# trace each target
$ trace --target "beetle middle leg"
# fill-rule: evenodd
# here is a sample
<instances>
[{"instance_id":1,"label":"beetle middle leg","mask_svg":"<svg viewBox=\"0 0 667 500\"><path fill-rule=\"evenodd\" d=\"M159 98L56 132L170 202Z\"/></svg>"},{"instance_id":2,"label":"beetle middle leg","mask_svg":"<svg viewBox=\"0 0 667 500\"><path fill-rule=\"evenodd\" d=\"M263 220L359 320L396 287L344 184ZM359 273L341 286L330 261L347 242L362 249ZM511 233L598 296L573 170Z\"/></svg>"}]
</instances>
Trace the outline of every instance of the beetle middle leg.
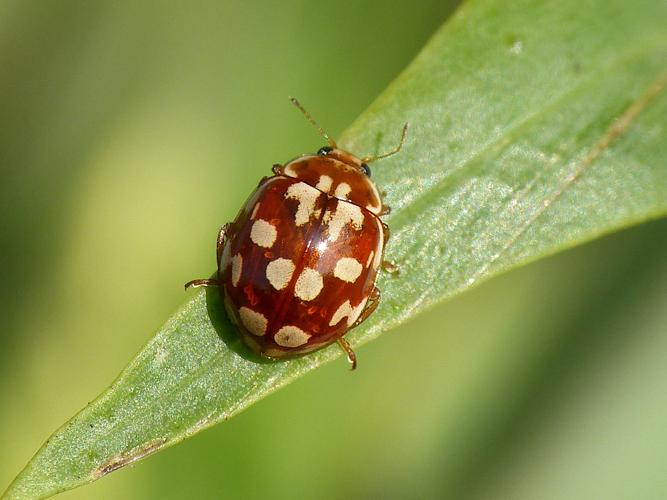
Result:
<instances>
[{"instance_id":1,"label":"beetle middle leg","mask_svg":"<svg viewBox=\"0 0 667 500\"><path fill-rule=\"evenodd\" d=\"M222 253L225 242L226 234L229 230L231 224L227 223L222 226L218 232L216 248L217 266L219 266ZM217 279L196 279L188 282L184 285L185 289L203 287L220 286L221 282Z\"/></svg>"},{"instance_id":2,"label":"beetle middle leg","mask_svg":"<svg viewBox=\"0 0 667 500\"><path fill-rule=\"evenodd\" d=\"M353 328L359 325L365 321L376 309L379 303L381 295L380 290L376 287L374 287L370 294L367 302L361 314L351 327Z\"/></svg>"},{"instance_id":3,"label":"beetle middle leg","mask_svg":"<svg viewBox=\"0 0 667 500\"><path fill-rule=\"evenodd\" d=\"M284 173L284 166L280 164L277 163L272 166L272 172L276 175L283 175Z\"/></svg>"},{"instance_id":4,"label":"beetle middle leg","mask_svg":"<svg viewBox=\"0 0 667 500\"><path fill-rule=\"evenodd\" d=\"M357 360L356 355L347 341L342 337L338 339L337 338L337 342L341 348L345 353L347 355L348 361L350 364L350 371L355 370L357 365Z\"/></svg>"},{"instance_id":5,"label":"beetle middle leg","mask_svg":"<svg viewBox=\"0 0 667 500\"><path fill-rule=\"evenodd\" d=\"M384 271L385 271L391 274L397 274L400 272L399 268L394 262L386 260L383 260L381 265Z\"/></svg>"},{"instance_id":6,"label":"beetle middle leg","mask_svg":"<svg viewBox=\"0 0 667 500\"><path fill-rule=\"evenodd\" d=\"M394 263L390 261L384 260L382 262L382 268L391 274L395 274L399 272L398 266ZM385 247L390 237L390 229L388 225L382 221L381 221L383 229L383 242Z\"/></svg>"}]
</instances>

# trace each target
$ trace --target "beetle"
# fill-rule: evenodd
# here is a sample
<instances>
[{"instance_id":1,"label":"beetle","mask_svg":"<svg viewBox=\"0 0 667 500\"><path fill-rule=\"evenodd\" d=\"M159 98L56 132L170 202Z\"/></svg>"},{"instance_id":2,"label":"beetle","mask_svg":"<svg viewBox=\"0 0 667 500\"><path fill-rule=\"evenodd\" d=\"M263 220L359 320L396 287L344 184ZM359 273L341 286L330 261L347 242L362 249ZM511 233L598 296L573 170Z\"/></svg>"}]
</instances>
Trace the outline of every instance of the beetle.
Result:
<instances>
[{"instance_id":1,"label":"beetle","mask_svg":"<svg viewBox=\"0 0 667 500\"><path fill-rule=\"evenodd\" d=\"M232 223L225 224L219 231L216 250L218 270L216 279L197 279L186 283L185 287L218 286L230 320L237 326L243 340L254 352L271 359L287 358L311 352L337 341L346 354L353 370L356 366L356 355L344 337L347 331L360 324L374 312L380 300L380 291L375 285L389 235L389 228L379 217L390 212L373 181L368 163L398 153L405 142L408 123L404 125L400 141L394 149L384 154L360 158L340 148L295 98L289 98L328 143L315 154L301 156L283 165L275 164L272 170L274 175L261 180Z\"/></svg>"}]
</instances>

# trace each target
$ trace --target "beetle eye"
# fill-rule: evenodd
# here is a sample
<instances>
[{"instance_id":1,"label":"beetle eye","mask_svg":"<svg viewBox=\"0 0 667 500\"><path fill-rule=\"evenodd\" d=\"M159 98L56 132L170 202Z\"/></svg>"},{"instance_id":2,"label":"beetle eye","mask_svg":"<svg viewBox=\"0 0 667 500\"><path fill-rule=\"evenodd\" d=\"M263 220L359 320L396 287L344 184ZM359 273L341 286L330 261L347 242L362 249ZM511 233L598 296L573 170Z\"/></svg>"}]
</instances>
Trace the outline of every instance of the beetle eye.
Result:
<instances>
[{"instance_id":1,"label":"beetle eye","mask_svg":"<svg viewBox=\"0 0 667 500\"><path fill-rule=\"evenodd\" d=\"M362 163L361 165L361 169L362 169L366 176L371 177L371 172L370 168L366 163Z\"/></svg>"},{"instance_id":2,"label":"beetle eye","mask_svg":"<svg viewBox=\"0 0 667 500\"><path fill-rule=\"evenodd\" d=\"M320 156L325 156L333 150L333 148L329 146L325 146L321 148L320 148L317 153Z\"/></svg>"}]
</instances>

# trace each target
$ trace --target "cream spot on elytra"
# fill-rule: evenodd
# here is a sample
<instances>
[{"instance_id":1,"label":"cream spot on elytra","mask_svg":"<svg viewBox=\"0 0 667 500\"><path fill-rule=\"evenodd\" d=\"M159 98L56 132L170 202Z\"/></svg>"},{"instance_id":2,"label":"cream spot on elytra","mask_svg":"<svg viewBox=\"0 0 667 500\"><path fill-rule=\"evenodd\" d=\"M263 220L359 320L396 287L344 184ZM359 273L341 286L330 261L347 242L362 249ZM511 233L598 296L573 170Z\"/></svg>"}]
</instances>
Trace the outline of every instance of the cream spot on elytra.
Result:
<instances>
[{"instance_id":1,"label":"cream spot on elytra","mask_svg":"<svg viewBox=\"0 0 667 500\"><path fill-rule=\"evenodd\" d=\"M350 326L357 321L357 320L363 311L367 302L367 298L361 301L357 306L353 308L352 312L348 318L348 326Z\"/></svg>"},{"instance_id":2,"label":"cream spot on elytra","mask_svg":"<svg viewBox=\"0 0 667 500\"><path fill-rule=\"evenodd\" d=\"M326 175L321 175L317 184L316 183L316 188L323 192L328 193L332 186L333 180L332 178Z\"/></svg>"},{"instance_id":3,"label":"cream spot on elytra","mask_svg":"<svg viewBox=\"0 0 667 500\"><path fill-rule=\"evenodd\" d=\"M295 225L300 226L306 224L310 219L311 216L317 216L319 212L315 210L315 206L317 199L321 194L318 190L303 182L300 182L295 184L290 185L285 195L286 199L296 199L298 202L298 206L295 218Z\"/></svg>"},{"instance_id":4,"label":"cream spot on elytra","mask_svg":"<svg viewBox=\"0 0 667 500\"><path fill-rule=\"evenodd\" d=\"M269 282L276 290L280 290L286 287L290 280L295 269L295 265L290 259L279 258L268 263L266 270L266 275Z\"/></svg>"},{"instance_id":5,"label":"cream spot on elytra","mask_svg":"<svg viewBox=\"0 0 667 500\"><path fill-rule=\"evenodd\" d=\"M281 346L291 348L298 347L306 343L311 336L296 326L288 325L289 326L284 326L275 334L274 338L276 343Z\"/></svg>"},{"instance_id":6,"label":"cream spot on elytra","mask_svg":"<svg viewBox=\"0 0 667 500\"><path fill-rule=\"evenodd\" d=\"M342 182L336 187L335 194L334 192L335 197L342 199L347 199L348 196L351 191L351 189L350 185L344 182Z\"/></svg>"},{"instance_id":7,"label":"cream spot on elytra","mask_svg":"<svg viewBox=\"0 0 667 500\"><path fill-rule=\"evenodd\" d=\"M232 274L231 272L232 283L234 287L238 286L239 281L241 276L243 261L241 254L236 254L232 259Z\"/></svg>"},{"instance_id":8,"label":"cream spot on elytra","mask_svg":"<svg viewBox=\"0 0 667 500\"><path fill-rule=\"evenodd\" d=\"M339 259L334 268L334 276L337 278L350 283L354 283L360 275L363 268L361 264L356 259L349 257L344 257Z\"/></svg>"},{"instance_id":9,"label":"cream spot on elytra","mask_svg":"<svg viewBox=\"0 0 667 500\"><path fill-rule=\"evenodd\" d=\"M343 318L347 318L347 326L351 326L357 319L363 310L366 303L366 299L363 299L356 307L352 307L349 300L347 300L341 304L339 308L333 314L329 322L329 326L336 326Z\"/></svg>"},{"instance_id":10,"label":"cream spot on elytra","mask_svg":"<svg viewBox=\"0 0 667 500\"><path fill-rule=\"evenodd\" d=\"M356 307L352 307L349 300L346 300L334 313L329 323L329 326L334 326L338 324L343 318L347 317L347 325L350 326L357 320L363 310L366 303L367 299L363 299Z\"/></svg>"},{"instance_id":11,"label":"cream spot on elytra","mask_svg":"<svg viewBox=\"0 0 667 500\"><path fill-rule=\"evenodd\" d=\"M304 268L296 281L294 293L299 298L306 301L312 300L318 296L323 287L323 279L319 272L311 268Z\"/></svg>"},{"instance_id":12,"label":"cream spot on elytra","mask_svg":"<svg viewBox=\"0 0 667 500\"><path fill-rule=\"evenodd\" d=\"M331 240L337 240L344 226L350 223L355 230L361 230L364 222L364 217L359 206L348 202L338 201L336 211L332 213L331 211L327 210L324 215L322 222L328 226L328 233Z\"/></svg>"},{"instance_id":13,"label":"cream spot on elytra","mask_svg":"<svg viewBox=\"0 0 667 500\"><path fill-rule=\"evenodd\" d=\"M252 241L259 246L266 248L271 248L277 237L277 230L271 223L262 219L258 219L253 224L250 236Z\"/></svg>"},{"instance_id":14,"label":"cream spot on elytra","mask_svg":"<svg viewBox=\"0 0 667 500\"><path fill-rule=\"evenodd\" d=\"M266 317L262 314L246 307L241 307L239 310L239 314L241 321L247 330L254 335L261 336L265 334L266 332L268 322Z\"/></svg>"},{"instance_id":15,"label":"cream spot on elytra","mask_svg":"<svg viewBox=\"0 0 667 500\"><path fill-rule=\"evenodd\" d=\"M334 326L338 324L344 317L349 317L350 313L351 315L352 308L349 300L346 300L334 313L328 326Z\"/></svg>"}]
</instances>

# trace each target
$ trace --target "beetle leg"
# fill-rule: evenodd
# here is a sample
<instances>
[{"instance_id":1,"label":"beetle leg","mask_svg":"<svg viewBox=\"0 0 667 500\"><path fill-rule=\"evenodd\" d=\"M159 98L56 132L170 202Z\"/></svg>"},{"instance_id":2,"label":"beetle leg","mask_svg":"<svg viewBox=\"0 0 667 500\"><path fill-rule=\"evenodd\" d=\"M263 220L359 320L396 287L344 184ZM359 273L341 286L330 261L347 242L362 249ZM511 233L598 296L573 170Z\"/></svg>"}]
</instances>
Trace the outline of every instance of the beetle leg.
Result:
<instances>
[{"instance_id":1,"label":"beetle leg","mask_svg":"<svg viewBox=\"0 0 667 500\"><path fill-rule=\"evenodd\" d=\"M390 212L391 214L391 207L387 205L383 205L379 215L381 216L388 215Z\"/></svg>"},{"instance_id":2,"label":"beetle leg","mask_svg":"<svg viewBox=\"0 0 667 500\"><path fill-rule=\"evenodd\" d=\"M219 267L224 244L225 243L226 233L229 230L230 224L226 223L220 229L217 238L216 252L217 260L217 266ZM221 282L217 279L196 279L188 282L184 285L185 289L201 287L216 286L220 286Z\"/></svg>"},{"instance_id":3,"label":"beetle leg","mask_svg":"<svg viewBox=\"0 0 667 500\"><path fill-rule=\"evenodd\" d=\"M381 294L379 289L376 286L372 291L366 304L361 314L351 327L352 328L356 327L364 321L374 312L378 305L380 300Z\"/></svg>"},{"instance_id":4,"label":"beetle leg","mask_svg":"<svg viewBox=\"0 0 667 500\"><path fill-rule=\"evenodd\" d=\"M395 263L391 261L383 260L382 264L382 268L387 272L391 274L397 274L399 273L399 269L397 265Z\"/></svg>"},{"instance_id":5,"label":"beetle leg","mask_svg":"<svg viewBox=\"0 0 667 500\"><path fill-rule=\"evenodd\" d=\"M187 282L184 286L185 289L201 287L215 286L219 286L220 282L216 279L197 279Z\"/></svg>"},{"instance_id":6,"label":"beetle leg","mask_svg":"<svg viewBox=\"0 0 667 500\"><path fill-rule=\"evenodd\" d=\"M383 229L383 242L385 246L387 242L389 240L390 234L390 229L388 225L382 221L381 221Z\"/></svg>"},{"instance_id":7,"label":"beetle leg","mask_svg":"<svg viewBox=\"0 0 667 500\"><path fill-rule=\"evenodd\" d=\"M349 344L345 339L341 337L341 338L337 339L338 344L345 353L351 366L350 367L351 371L356 369L357 364L357 360L356 355Z\"/></svg>"}]
</instances>

